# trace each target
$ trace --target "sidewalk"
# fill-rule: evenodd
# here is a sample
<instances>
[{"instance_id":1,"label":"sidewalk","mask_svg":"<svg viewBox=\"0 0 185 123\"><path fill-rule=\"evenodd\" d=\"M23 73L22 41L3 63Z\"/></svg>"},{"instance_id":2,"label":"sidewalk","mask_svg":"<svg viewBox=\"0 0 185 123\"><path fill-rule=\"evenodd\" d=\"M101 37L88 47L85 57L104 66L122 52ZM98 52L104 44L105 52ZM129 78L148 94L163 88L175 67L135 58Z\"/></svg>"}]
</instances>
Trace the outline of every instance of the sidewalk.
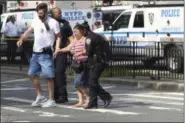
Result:
<instances>
[{"instance_id":1,"label":"sidewalk","mask_svg":"<svg viewBox=\"0 0 185 123\"><path fill-rule=\"evenodd\" d=\"M111 84L124 84L124 85L136 87L141 88L149 88L158 90L175 91L183 91L184 89L184 81L182 80L168 80L164 79L158 80L152 80L148 77L136 77L135 79L131 77L107 77L105 78L101 77L100 81L104 83ZM20 70L19 66L1 66L1 74L11 74L18 75L27 76L27 74L28 68L23 66L22 70ZM73 76L68 76L67 75L68 81L72 81L73 80Z\"/></svg>"}]
</instances>

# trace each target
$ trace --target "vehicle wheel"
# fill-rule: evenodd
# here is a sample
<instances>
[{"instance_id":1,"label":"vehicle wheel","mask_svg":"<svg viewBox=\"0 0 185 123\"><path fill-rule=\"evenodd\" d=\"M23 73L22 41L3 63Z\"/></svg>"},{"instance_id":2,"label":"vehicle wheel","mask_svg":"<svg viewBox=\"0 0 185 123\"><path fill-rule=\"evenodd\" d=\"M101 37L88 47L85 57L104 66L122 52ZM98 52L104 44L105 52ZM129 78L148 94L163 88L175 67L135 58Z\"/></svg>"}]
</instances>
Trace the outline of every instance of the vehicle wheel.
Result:
<instances>
[{"instance_id":1,"label":"vehicle wheel","mask_svg":"<svg viewBox=\"0 0 185 123\"><path fill-rule=\"evenodd\" d=\"M183 60L184 62L182 49L174 48L170 48L167 52L167 56L166 60L167 64L167 68L170 72L177 73L183 72L184 65Z\"/></svg>"},{"instance_id":2,"label":"vehicle wheel","mask_svg":"<svg viewBox=\"0 0 185 123\"><path fill-rule=\"evenodd\" d=\"M152 59L146 59L148 60L144 60L142 61L146 69L147 68L153 68L156 62L156 60Z\"/></svg>"}]
</instances>

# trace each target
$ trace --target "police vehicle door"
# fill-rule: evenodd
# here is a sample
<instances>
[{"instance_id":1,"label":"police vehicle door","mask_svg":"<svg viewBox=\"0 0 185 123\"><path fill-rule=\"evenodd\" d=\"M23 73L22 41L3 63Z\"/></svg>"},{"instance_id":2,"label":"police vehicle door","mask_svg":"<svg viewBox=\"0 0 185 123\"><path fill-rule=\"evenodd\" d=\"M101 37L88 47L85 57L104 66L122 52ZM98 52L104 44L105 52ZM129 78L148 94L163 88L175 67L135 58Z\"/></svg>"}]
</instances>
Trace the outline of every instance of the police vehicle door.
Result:
<instances>
[{"instance_id":1,"label":"police vehicle door","mask_svg":"<svg viewBox=\"0 0 185 123\"><path fill-rule=\"evenodd\" d=\"M113 50L112 53L115 54L119 53L120 54L126 54L130 52L126 52L125 47L130 47L130 42L127 41L131 40L130 34L128 32L130 29L132 25L131 24L132 22L131 21L133 17L132 14L132 12L128 11L123 13L114 21L116 22L113 22L113 26L112 29L113 27L112 43L113 48L111 49Z\"/></svg>"},{"instance_id":2,"label":"police vehicle door","mask_svg":"<svg viewBox=\"0 0 185 123\"><path fill-rule=\"evenodd\" d=\"M130 36L132 37L131 40L132 38L131 42L131 46L133 49L133 47L137 48L135 50L137 54L134 55L142 55L143 51L142 53L142 49L146 47L148 44L148 42L146 34L147 30L146 31L145 20L145 12L142 10L136 10L138 11L134 11L133 14L134 18L132 24L132 28L129 32Z\"/></svg>"}]
</instances>

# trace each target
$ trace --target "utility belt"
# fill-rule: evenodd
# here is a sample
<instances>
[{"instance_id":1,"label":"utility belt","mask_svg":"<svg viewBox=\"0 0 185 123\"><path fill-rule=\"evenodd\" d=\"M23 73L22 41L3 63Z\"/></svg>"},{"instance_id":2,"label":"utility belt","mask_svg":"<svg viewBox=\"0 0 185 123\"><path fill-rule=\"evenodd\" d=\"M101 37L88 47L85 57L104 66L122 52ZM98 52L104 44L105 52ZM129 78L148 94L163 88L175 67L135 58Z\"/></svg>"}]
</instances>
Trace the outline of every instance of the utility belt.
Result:
<instances>
[{"instance_id":1,"label":"utility belt","mask_svg":"<svg viewBox=\"0 0 185 123\"><path fill-rule=\"evenodd\" d=\"M51 47L52 46L50 46L42 48L42 52L34 52L33 50L33 54L49 54L51 57L53 55L53 51Z\"/></svg>"}]
</instances>

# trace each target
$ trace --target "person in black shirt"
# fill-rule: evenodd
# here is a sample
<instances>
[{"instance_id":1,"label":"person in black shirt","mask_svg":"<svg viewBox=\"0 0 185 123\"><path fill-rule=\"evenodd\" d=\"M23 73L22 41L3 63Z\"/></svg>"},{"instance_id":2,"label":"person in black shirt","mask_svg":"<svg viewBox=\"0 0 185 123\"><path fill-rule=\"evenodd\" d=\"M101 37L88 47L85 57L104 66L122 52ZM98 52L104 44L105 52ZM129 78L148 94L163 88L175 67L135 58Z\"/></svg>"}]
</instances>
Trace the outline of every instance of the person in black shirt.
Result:
<instances>
[{"instance_id":1,"label":"person in black shirt","mask_svg":"<svg viewBox=\"0 0 185 123\"><path fill-rule=\"evenodd\" d=\"M106 41L102 36L91 31L89 26L87 22L84 22L83 24L86 28L86 34L87 38L86 45L86 52L88 56L88 61L90 69L89 74L89 81L88 79L89 85L89 90L90 100L88 106L84 107L86 109L97 108L98 106L97 100L97 96L99 96L104 103L104 107L106 107L110 104L112 100L112 96L102 88L98 81L99 77L100 79L101 74L104 70L106 66L106 61L104 58L104 44Z\"/></svg>"},{"instance_id":2,"label":"person in black shirt","mask_svg":"<svg viewBox=\"0 0 185 123\"><path fill-rule=\"evenodd\" d=\"M67 54L65 53L58 53L55 60L56 69L55 84L55 101L58 103L64 103L68 101L67 88L66 89L67 84L66 79L66 74L67 62ZM56 8L52 9L52 17L56 19L59 22L60 26L61 33L62 37L60 44L56 44L56 50L62 48L66 47L72 39L72 37L73 33L71 28L69 22L63 19L62 18L61 13L62 15L62 12L60 8Z\"/></svg>"}]
</instances>

